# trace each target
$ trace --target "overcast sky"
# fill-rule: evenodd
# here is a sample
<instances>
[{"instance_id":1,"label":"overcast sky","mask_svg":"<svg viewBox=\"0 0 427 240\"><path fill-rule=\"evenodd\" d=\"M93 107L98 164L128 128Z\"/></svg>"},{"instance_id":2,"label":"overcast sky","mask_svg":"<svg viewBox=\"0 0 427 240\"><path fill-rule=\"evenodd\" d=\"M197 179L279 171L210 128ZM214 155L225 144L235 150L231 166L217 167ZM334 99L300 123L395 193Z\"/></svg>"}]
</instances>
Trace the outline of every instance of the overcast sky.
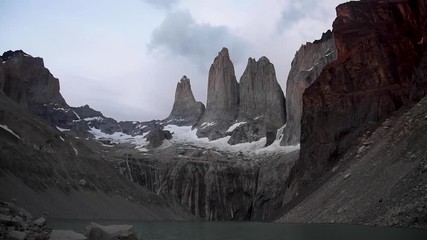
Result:
<instances>
[{"instance_id":1,"label":"overcast sky","mask_svg":"<svg viewBox=\"0 0 427 240\"><path fill-rule=\"evenodd\" d=\"M222 47L227 47L235 67L236 76L239 81L249 57L258 58L266 55L275 66L278 81L285 91L286 80L294 54L302 44L321 38L322 33L331 28L335 15L335 6L346 1L340 0L257 0L220 0L210 1L188 0L106 0L100 1L78 0L69 1L47 0L0 0L0 30L0 51L21 49L33 56L43 57L46 66L60 81L62 94L70 106L80 106L86 104L118 120L141 120L162 119L168 117L173 104L176 84L184 74L189 77L196 100L206 103L208 72L211 63Z\"/></svg>"}]
</instances>

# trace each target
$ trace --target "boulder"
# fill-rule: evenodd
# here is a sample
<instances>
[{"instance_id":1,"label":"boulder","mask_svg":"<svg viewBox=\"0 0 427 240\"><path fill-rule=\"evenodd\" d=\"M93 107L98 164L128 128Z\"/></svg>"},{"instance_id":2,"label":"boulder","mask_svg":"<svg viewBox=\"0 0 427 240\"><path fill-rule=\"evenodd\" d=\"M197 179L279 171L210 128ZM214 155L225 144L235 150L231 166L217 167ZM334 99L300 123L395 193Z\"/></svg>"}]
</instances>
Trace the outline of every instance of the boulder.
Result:
<instances>
[{"instance_id":1,"label":"boulder","mask_svg":"<svg viewBox=\"0 0 427 240\"><path fill-rule=\"evenodd\" d=\"M49 240L86 240L87 238L83 234L77 233L71 230L52 230Z\"/></svg>"},{"instance_id":2,"label":"boulder","mask_svg":"<svg viewBox=\"0 0 427 240\"><path fill-rule=\"evenodd\" d=\"M46 225L46 219L42 217L40 218L39 218L33 221L34 225L41 227Z\"/></svg>"},{"instance_id":3,"label":"boulder","mask_svg":"<svg viewBox=\"0 0 427 240\"><path fill-rule=\"evenodd\" d=\"M166 139L168 140L172 138L172 133L171 135L170 131L159 129L161 128L156 128L148 133L146 136L146 137L149 142L149 147L154 148L156 148L162 145L163 141Z\"/></svg>"},{"instance_id":4,"label":"boulder","mask_svg":"<svg viewBox=\"0 0 427 240\"><path fill-rule=\"evenodd\" d=\"M134 230L134 227L131 225L113 225L103 226L93 222L86 226L86 230L85 235L86 235L88 240L136 240L138 239Z\"/></svg>"},{"instance_id":5,"label":"boulder","mask_svg":"<svg viewBox=\"0 0 427 240\"><path fill-rule=\"evenodd\" d=\"M239 85L235 77L234 66L230 58L229 53L227 48L223 48L218 54L210 68L209 72L208 87L206 110L203 115L197 126L197 137L207 137L211 140L213 140L224 136L225 130L227 130L235 120L238 114L239 96Z\"/></svg>"},{"instance_id":6,"label":"boulder","mask_svg":"<svg viewBox=\"0 0 427 240\"><path fill-rule=\"evenodd\" d=\"M24 240L26 238L27 234L26 232L17 231L13 230L8 233L8 240Z\"/></svg>"},{"instance_id":7,"label":"boulder","mask_svg":"<svg viewBox=\"0 0 427 240\"><path fill-rule=\"evenodd\" d=\"M247 122L238 126L230 133L231 135L230 139L228 140L228 144L233 145L241 143L258 141L259 140L266 135L266 131L262 121L259 121L255 120L253 121Z\"/></svg>"}]
</instances>

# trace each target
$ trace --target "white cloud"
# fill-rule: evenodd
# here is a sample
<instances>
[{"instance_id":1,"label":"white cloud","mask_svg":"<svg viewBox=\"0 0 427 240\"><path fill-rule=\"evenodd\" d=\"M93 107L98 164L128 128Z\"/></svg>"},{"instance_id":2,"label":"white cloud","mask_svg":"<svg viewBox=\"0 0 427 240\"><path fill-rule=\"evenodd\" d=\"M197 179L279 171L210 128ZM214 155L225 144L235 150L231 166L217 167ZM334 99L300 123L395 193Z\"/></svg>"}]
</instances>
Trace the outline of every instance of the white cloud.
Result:
<instances>
[{"instance_id":1,"label":"white cloud","mask_svg":"<svg viewBox=\"0 0 427 240\"><path fill-rule=\"evenodd\" d=\"M226 47L234 53L234 59L239 62L244 59L244 52L248 47L245 41L241 38L233 34L227 26L216 26L209 24L203 24L197 23L191 15L189 11L180 10L169 13L162 23L156 28L152 34L152 38L148 46L151 53L154 50L165 50L174 56L181 56L186 57L199 66L200 70L206 71L214 56L222 47Z\"/></svg>"}]
</instances>

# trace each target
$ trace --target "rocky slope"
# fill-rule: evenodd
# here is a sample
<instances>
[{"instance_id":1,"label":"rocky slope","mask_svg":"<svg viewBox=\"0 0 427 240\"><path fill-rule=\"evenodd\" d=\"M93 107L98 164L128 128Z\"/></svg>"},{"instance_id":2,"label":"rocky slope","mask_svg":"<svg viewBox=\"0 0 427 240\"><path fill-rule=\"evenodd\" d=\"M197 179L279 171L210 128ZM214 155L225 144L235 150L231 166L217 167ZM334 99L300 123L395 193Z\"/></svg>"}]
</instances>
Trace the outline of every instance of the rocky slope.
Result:
<instances>
[{"instance_id":1,"label":"rocky slope","mask_svg":"<svg viewBox=\"0 0 427 240\"><path fill-rule=\"evenodd\" d=\"M427 228L427 149L424 145L427 141L427 98L424 99L412 107L405 107L392 115L374 131L364 133L350 150L339 162L323 179L324 183L314 190L312 194L290 210L280 221L291 222L345 223L390 226Z\"/></svg>"},{"instance_id":2,"label":"rocky slope","mask_svg":"<svg viewBox=\"0 0 427 240\"><path fill-rule=\"evenodd\" d=\"M322 35L321 39L301 46L297 52L292 62L286 85L286 93L287 99L286 103L287 115L286 126L283 132L282 145L295 145L300 143L301 127L301 118L303 105L302 101L302 97L305 90L308 87L315 81L327 64L335 60L337 56L337 51L335 45L335 40L331 31L328 31Z\"/></svg>"},{"instance_id":3,"label":"rocky slope","mask_svg":"<svg viewBox=\"0 0 427 240\"><path fill-rule=\"evenodd\" d=\"M48 70L39 66L32 72L27 69L28 72L8 74L15 66L7 61L16 61L21 64L21 58L25 58L24 63L31 63L31 56L18 52L18 59L14 56L7 58L6 62L1 64L7 65L5 81L7 86L13 86L19 89L7 88L7 94L0 90L0 199L8 201L14 201L36 215L42 215L45 211L52 217L79 218L117 218L157 220L168 219L189 219L193 218L176 206L172 209L162 198L131 182L117 170L116 166L108 162L102 153L101 143L91 140L78 138L61 132L48 121L34 114L32 106L43 104L57 107L60 102L65 107L68 107L57 94L50 94L53 102L49 103L47 97L32 96L35 92L43 93L47 91L42 89L36 90L20 87L27 86L41 88L49 88L49 81L45 84L36 83L43 80L56 80L50 74L38 76L37 73L48 73ZM82 110L81 115L85 116Z\"/></svg>"},{"instance_id":4,"label":"rocky slope","mask_svg":"<svg viewBox=\"0 0 427 240\"><path fill-rule=\"evenodd\" d=\"M217 139L224 136L225 131L230 127L237 116L239 103L239 85L235 77L234 66L229 55L228 49L224 48L218 54L210 68L209 72L208 87L206 110L198 124L198 128L197 135L200 137L207 137L211 140Z\"/></svg>"},{"instance_id":5,"label":"rocky slope","mask_svg":"<svg viewBox=\"0 0 427 240\"><path fill-rule=\"evenodd\" d=\"M262 57L257 61L249 57L247 66L240 80L240 93L239 110L237 118L237 122L245 122L238 126L232 133L228 143L233 144L256 141L266 136L267 131L274 132L274 136L277 129L283 126L286 120L285 99L280 86L277 81L273 64L266 57Z\"/></svg>"},{"instance_id":6,"label":"rocky slope","mask_svg":"<svg viewBox=\"0 0 427 240\"><path fill-rule=\"evenodd\" d=\"M190 79L185 76L183 76L179 83L178 81L175 95L175 99L172 110L169 116L163 121L168 124L172 124L180 126L190 125L192 126L197 124L204 113L205 107L202 102L196 102L192 90L191 91Z\"/></svg>"},{"instance_id":7,"label":"rocky slope","mask_svg":"<svg viewBox=\"0 0 427 240\"><path fill-rule=\"evenodd\" d=\"M314 190L319 182L318 178L329 172L350 147L357 142L357 138L370 129L374 129L383 121L398 109L420 99L426 92L426 31L426 1L361 1L342 4L337 7L337 17L332 26L338 52L337 59L326 66L312 85L306 89L303 95L303 108L301 128L301 155L294 168L288 181L290 199L295 199L294 203Z\"/></svg>"}]
</instances>

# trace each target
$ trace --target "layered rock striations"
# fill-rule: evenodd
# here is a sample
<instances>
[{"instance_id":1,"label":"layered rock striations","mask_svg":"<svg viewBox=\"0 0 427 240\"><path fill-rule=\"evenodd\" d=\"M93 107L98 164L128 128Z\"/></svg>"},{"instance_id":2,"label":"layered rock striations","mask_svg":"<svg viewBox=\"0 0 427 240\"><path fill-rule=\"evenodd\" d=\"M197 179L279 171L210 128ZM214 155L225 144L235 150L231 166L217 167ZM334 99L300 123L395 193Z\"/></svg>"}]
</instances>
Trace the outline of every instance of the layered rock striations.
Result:
<instances>
[{"instance_id":1,"label":"layered rock striations","mask_svg":"<svg viewBox=\"0 0 427 240\"><path fill-rule=\"evenodd\" d=\"M254 141L266 136L266 131L274 131L283 126L286 120L285 98L282 90L277 81L274 66L266 57L262 57L257 61L249 57L247 66L240 80L240 98L237 122L246 122L233 131L229 143L234 144L243 142ZM244 128L244 131L240 131L239 128Z\"/></svg>"},{"instance_id":2,"label":"layered rock striations","mask_svg":"<svg viewBox=\"0 0 427 240\"><path fill-rule=\"evenodd\" d=\"M315 81L327 64L335 60L337 56L337 51L335 45L335 40L331 31L328 31L323 34L321 39L304 45L297 51L291 64L291 68L287 79L286 90L287 102L286 100L287 117L286 126L284 130L281 145L294 145L299 144L301 132L301 118L303 105L302 101L302 97L305 90L308 87Z\"/></svg>"},{"instance_id":3,"label":"layered rock striations","mask_svg":"<svg viewBox=\"0 0 427 240\"><path fill-rule=\"evenodd\" d=\"M312 85L306 89L303 95L303 107L301 129L301 155L289 181L290 188L289 195L296 194L333 166L338 157L343 155L350 146L355 143L358 136L371 127L375 127L392 113L401 107L417 100L427 92L426 66L426 1L369 1L351 2L337 6L337 17L332 26L338 52L338 59L325 67L320 75Z\"/></svg>"},{"instance_id":4,"label":"layered rock striations","mask_svg":"<svg viewBox=\"0 0 427 240\"><path fill-rule=\"evenodd\" d=\"M131 157L132 161L122 161L118 167L133 181L183 207L196 216L202 219L215 221L222 220L251 220L262 221L276 219L282 212L282 202L286 192L285 182L293 165L298 157L298 151L255 161L239 156L230 156L222 152L201 148L180 146L161 150L158 154L136 158Z\"/></svg>"},{"instance_id":5,"label":"layered rock striations","mask_svg":"<svg viewBox=\"0 0 427 240\"><path fill-rule=\"evenodd\" d=\"M175 95L175 99L172 110L168 118L165 119L164 122L180 126L191 125L191 126L196 125L202 116L204 112L205 108L204 104L195 100L192 90L191 91L190 79L185 76L183 76L179 83L178 81Z\"/></svg>"},{"instance_id":6,"label":"layered rock striations","mask_svg":"<svg viewBox=\"0 0 427 240\"><path fill-rule=\"evenodd\" d=\"M236 78L233 64L229 56L228 49L223 48L216 58L211 66L209 71L208 88L206 109L201 119L198 124L198 128L197 135L200 137L207 137L211 140L223 137L225 132L237 117L239 102L239 85Z\"/></svg>"}]
</instances>

